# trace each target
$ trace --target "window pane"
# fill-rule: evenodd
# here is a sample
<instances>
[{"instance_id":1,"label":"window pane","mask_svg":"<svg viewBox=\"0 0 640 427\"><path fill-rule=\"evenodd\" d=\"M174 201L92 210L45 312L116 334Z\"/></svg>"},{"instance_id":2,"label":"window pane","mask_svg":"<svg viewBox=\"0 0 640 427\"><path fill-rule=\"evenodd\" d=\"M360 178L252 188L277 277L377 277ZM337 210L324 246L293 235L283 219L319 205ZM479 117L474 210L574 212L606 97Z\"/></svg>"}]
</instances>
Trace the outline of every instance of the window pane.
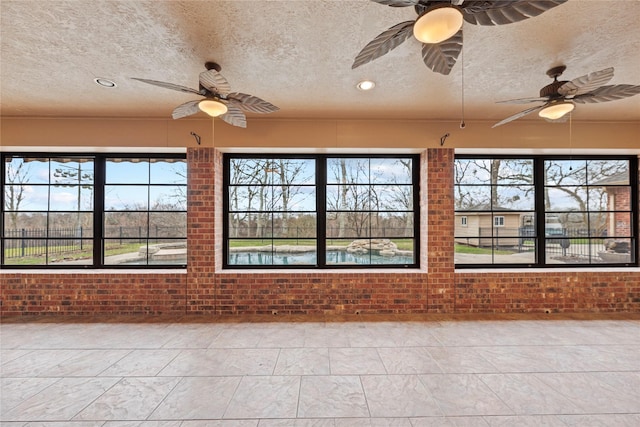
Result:
<instances>
[{"instance_id":1,"label":"window pane","mask_svg":"<svg viewBox=\"0 0 640 427\"><path fill-rule=\"evenodd\" d=\"M149 186L116 185L105 185L105 210L144 210L148 210Z\"/></svg>"},{"instance_id":2,"label":"window pane","mask_svg":"<svg viewBox=\"0 0 640 427\"><path fill-rule=\"evenodd\" d=\"M89 238L93 237L93 213L49 213L48 230L48 236L51 237L84 238Z\"/></svg>"},{"instance_id":3,"label":"window pane","mask_svg":"<svg viewBox=\"0 0 640 427\"><path fill-rule=\"evenodd\" d=\"M395 242L388 239L357 239L355 240L333 240L327 247L326 256L327 264L335 265L340 264L366 265L383 264L393 265L400 264L414 264L413 244L408 242L400 242L406 249L400 250Z\"/></svg>"},{"instance_id":4,"label":"window pane","mask_svg":"<svg viewBox=\"0 0 640 427\"><path fill-rule=\"evenodd\" d=\"M245 214L230 214L229 217L230 236L235 237L260 238L272 237L272 213L247 213Z\"/></svg>"},{"instance_id":5,"label":"window pane","mask_svg":"<svg viewBox=\"0 0 640 427\"><path fill-rule=\"evenodd\" d=\"M44 211L48 210L49 196L49 187L40 185L23 185L19 186L13 185L5 185L4 191L5 209L7 211Z\"/></svg>"},{"instance_id":6,"label":"window pane","mask_svg":"<svg viewBox=\"0 0 640 427\"><path fill-rule=\"evenodd\" d=\"M107 212L105 215L105 222L104 233L105 237L130 238L136 238L144 239L147 237L148 223L148 212Z\"/></svg>"},{"instance_id":7,"label":"window pane","mask_svg":"<svg viewBox=\"0 0 640 427\"><path fill-rule=\"evenodd\" d=\"M529 211L534 209L534 203L535 201L533 195L535 194L533 186L523 186L516 187L514 186L499 186L495 187L495 191L499 205L493 207L494 210L506 210L510 211L525 210Z\"/></svg>"},{"instance_id":8,"label":"window pane","mask_svg":"<svg viewBox=\"0 0 640 427\"><path fill-rule=\"evenodd\" d=\"M46 265L47 261L46 254L46 239L28 239L24 238L18 239L10 239L5 239L5 265L24 265L29 266Z\"/></svg>"},{"instance_id":9,"label":"window pane","mask_svg":"<svg viewBox=\"0 0 640 427\"><path fill-rule=\"evenodd\" d=\"M48 159L32 159L17 157L7 157L5 160L5 184L49 184L49 164Z\"/></svg>"},{"instance_id":10,"label":"window pane","mask_svg":"<svg viewBox=\"0 0 640 427\"><path fill-rule=\"evenodd\" d=\"M149 182L152 184L180 184L187 185L187 163L185 159L151 159L150 168L150 175Z\"/></svg>"},{"instance_id":11,"label":"window pane","mask_svg":"<svg viewBox=\"0 0 640 427\"><path fill-rule=\"evenodd\" d=\"M145 159L128 159L112 158L107 160L106 165L106 169L105 182L108 184L116 184L120 183L125 184L149 184L149 162Z\"/></svg>"},{"instance_id":12,"label":"window pane","mask_svg":"<svg viewBox=\"0 0 640 427\"><path fill-rule=\"evenodd\" d=\"M355 238L370 237L370 213L358 211L359 212L327 212L327 227L326 232L327 238L342 238L344 237Z\"/></svg>"},{"instance_id":13,"label":"window pane","mask_svg":"<svg viewBox=\"0 0 640 427\"><path fill-rule=\"evenodd\" d=\"M300 186L298 187L290 187L288 196L287 211L316 211L316 188L308 186Z\"/></svg>"},{"instance_id":14,"label":"window pane","mask_svg":"<svg viewBox=\"0 0 640 427\"><path fill-rule=\"evenodd\" d=\"M50 183L54 185L93 185L94 181L94 174L93 161L91 160L52 158L50 166L51 174L51 179Z\"/></svg>"},{"instance_id":15,"label":"window pane","mask_svg":"<svg viewBox=\"0 0 640 427\"><path fill-rule=\"evenodd\" d=\"M460 159L455 161L455 184L491 184L491 165L492 161L489 159Z\"/></svg>"},{"instance_id":16,"label":"window pane","mask_svg":"<svg viewBox=\"0 0 640 427\"><path fill-rule=\"evenodd\" d=\"M282 265L315 265L317 262L316 241L312 240L309 245L298 245L295 240L283 239L269 241L268 245L258 246L248 246L245 241L230 240L229 258L228 261L230 265L248 265L259 266Z\"/></svg>"},{"instance_id":17,"label":"window pane","mask_svg":"<svg viewBox=\"0 0 640 427\"><path fill-rule=\"evenodd\" d=\"M603 241L601 248L597 254L601 261L607 263L628 263L633 261L632 254L634 246L633 239L611 238Z\"/></svg>"},{"instance_id":18,"label":"window pane","mask_svg":"<svg viewBox=\"0 0 640 427\"><path fill-rule=\"evenodd\" d=\"M331 184L335 183L350 184L367 184L370 182L369 175L369 159L355 158L330 158L326 160L327 168L327 183Z\"/></svg>"},{"instance_id":19,"label":"window pane","mask_svg":"<svg viewBox=\"0 0 640 427\"><path fill-rule=\"evenodd\" d=\"M187 206L186 195L186 186L155 186L151 185L149 189L150 204L151 202L150 210L168 210L166 211L186 210Z\"/></svg>"},{"instance_id":20,"label":"window pane","mask_svg":"<svg viewBox=\"0 0 640 427\"><path fill-rule=\"evenodd\" d=\"M271 196L264 186L257 187L255 186L234 186L229 188L229 207L230 211L263 211L268 209L268 207L271 203Z\"/></svg>"},{"instance_id":21,"label":"window pane","mask_svg":"<svg viewBox=\"0 0 640 427\"><path fill-rule=\"evenodd\" d=\"M48 240L48 265L89 265L93 264L93 240L89 239L53 239Z\"/></svg>"},{"instance_id":22,"label":"window pane","mask_svg":"<svg viewBox=\"0 0 640 427\"><path fill-rule=\"evenodd\" d=\"M629 162L626 160L589 160L587 163L587 182L591 185L602 185L606 184L623 185L629 185Z\"/></svg>"},{"instance_id":23,"label":"window pane","mask_svg":"<svg viewBox=\"0 0 640 427\"><path fill-rule=\"evenodd\" d=\"M373 158L370 161L371 183L392 184L412 184L412 164L411 159L397 159Z\"/></svg>"},{"instance_id":24,"label":"window pane","mask_svg":"<svg viewBox=\"0 0 640 427\"><path fill-rule=\"evenodd\" d=\"M315 215L303 214L279 213L273 213L273 233L274 237L283 238L305 238L307 237L316 238L316 230Z\"/></svg>"},{"instance_id":25,"label":"window pane","mask_svg":"<svg viewBox=\"0 0 640 427\"><path fill-rule=\"evenodd\" d=\"M582 160L552 160L544 162L545 184L552 186L583 185L587 183L586 174L586 161Z\"/></svg>"},{"instance_id":26,"label":"window pane","mask_svg":"<svg viewBox=\"0 0 640 427\"><path fill-rule=\"evenodd\" d=\"M153 238L182 238L186 239L187 231L186 232L187 216L186 212L153 212L149 214L149 236Z\"/></svg>"},{"instance_id":27,"label":"window pane","mask_svg":"<svg viewBox=\"0 0 640 427\"><path fill-rule=\"evenodd\" d=\"M49 210L54 211L89 211L93 210L93 186L82 186L74 185L62 186L54 185L50 187L50 205Z\"/></svg>"},{"instance_id":28,"label":"window pane","mask_svg":"<svg viewBox=\"0 0 640 427\"><path fill-rule=\"evenodd\" d=\"M474 211L481 210L491 210L491 187L485 186L474 186L460 185L455 187L455 206L456 210L470 210Z\"/></svg>"},{"instance_id":29,"label":"window pane","mask_svg":"<svg viewBox=\"0 0 640 427\"><path fill-rule=\"evenodd\" d=\"M414 225L412 212L402 213L376 212L371 213L371 236L381 238L404 237L413 237Z\"/></svg>"},{"instance_id":30,"label":"window pane","mask_svg":"<svg viewBox=\"0 0 640 427\"><path fill-rule=\"evenodd\" d=\"M104 239L104 265L146 265L148 260L147 251L147 245L145 240L135 239Z\"/></svg>"},{"instance_id":31,"label":"window pane","mask_svg":"<svg viewBox=\"0 0 640 427\"><path fill-rule=\"evenodd\" d=\"M503 185L507 184L512 185L523 185L525 186L533 184L533 159L495 159L492 166L497 172L494 184Z\"/></svg>"},{"instance_id":32,"label":"window pane","mask_svg":"<svg viewBox=\"0 0 640 427\"><path fill-rule=\"evenodd\" d=\"M33 213L5 213L4 218L4 232L6 237L45 237L47 230L47 213L31 212Z\"/></svg>"},{"instance_id":33,"label":"window pane","mask_svg":"<svg viewBox=\"0 0 640 427\"><path fill-rule=\"evenodd\" d=\"M326 206L327 210L331 210L335 211L340 210L371 210L370 190L369 185L328 185L326 188L326 196L327 202Z\"/></svg>"},{"instance_id":34,"label":"window pane","mask_svg":"<svg viewBox=\"0 0 640 427\"><path fill-rule=\"evenodd\" d=\"M409 185L376 185L371 186L372 206L373 210L405 211L409 211L413 210L413 187Z\"/></svg>"},{"instance_id":35,"label":"window pane","mask_svg":"<svg viewBox=\"0 0 640 427\"><path fill-rule=\"evenodd\" d=\"M545 194L547 206L547 211L579 211L586 210L584 204L587 200L587 187L581 186L565 186L560 188L550 187L545 189Z\"/></svg>"}]
</instances>

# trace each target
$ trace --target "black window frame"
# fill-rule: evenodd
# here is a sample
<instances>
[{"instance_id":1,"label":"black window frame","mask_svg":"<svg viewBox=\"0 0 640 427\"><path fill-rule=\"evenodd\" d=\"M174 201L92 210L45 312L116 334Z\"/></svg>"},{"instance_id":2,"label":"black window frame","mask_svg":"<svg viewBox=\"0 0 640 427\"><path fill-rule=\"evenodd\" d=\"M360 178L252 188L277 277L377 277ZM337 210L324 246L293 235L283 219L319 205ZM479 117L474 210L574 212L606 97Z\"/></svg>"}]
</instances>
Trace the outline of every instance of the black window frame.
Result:
<instances>
[{"instance_id":1,"label":"black window frame","mask_svg":"<svg viewBox=\"0 0 640 427\"><path fill-rule=\"evenodd\" d=\"M561 237L547 236L545 232L536 231L534 237L538 243L535 248L534 262L520 263L455 263L455 269L470 269L485 268L490 269L505 268L509 269L526 267L550 269L559 268L574 268L578 269L587 268L640 267L640 231L639 182L639 157L626 155L583 155L579 154L563 155L489 155L457 154L454 161L461 160L481 160L502 159L533 160L533 184L535 195L534 200L535 230L546 230L546 214L552 211L546 211L544 204L545 188L550 187L546 185L544 169L545 161L577 161L618 160L627 161L629 165L630 210L631 232L629 238L632 242L630 246L632 262L584 263L549 263L546 258L546 240L554 240L568 242L571 237ZM455 214L466 214L473 211L455 209ZM489 212L500 214L505 211L497 210ZM454 178L454 187L458 185ZM616 210L606 212L616 213Z\"/></svg>"},{"instance_id":2,"label":"black window frame","mask_svg":"<svg viewBox=\"0 0 640 427\"><path fill-rule=\"evenodd\" d=\"M106 165L109 159L129 159L133 160L174 159L186 162L187 158L185 153L130 153L60 152L0 152L0 187L2 203L0 203L0 265L2 269L31 270L60 269L80 269L84 270L103 269L125 270L140 269L186 269L186 256L185 263L163 264L133 264L129 265L117 264L105 264L104 259L105 230L104 225L106 211L104 205L106 169ZM92 263L86 264L51 264L29 265L5 264L5 239L9 239L5 234L4 220L6 211L4 201L7 158L15 157L38 158L54 159L59 158L81 158L92 159L94 168L93 185L93 235L92 239L93 249ZM149 214L156 212L148 205L147 210L141 211ZM184 212L186 217L189 208L185 205L185 210L176 212ZM146 236L147 242L154 239L150 236ZM45 213L49 214L54 211L47 209ZM150 187L155 184L150 183L140 185L146 185ZM186 179L184 184L178 184L187 188ZM52 239L48 236L44 240ZM186 234L183 240L187 241Z\"/></svg>"},{"instance_id":3,"label":"black window frame","mask_svg":"<svg viewBox=\"0 0 640 427\"><path fill-rule=\"evenodd\" d=\"M241 269L254 270L258 269L275 270L308 269L312 270L335 269L345 269L349 270L364 269L393 269L420 268L420 156L416 154L292 154L266 153L224 153L223 158L223 239L222 249L223 268L233 270ZM299 264L293 265L271 264L264 265L250 264L229 264L229 241L232 239L229 235L230 226L229 221L229 189L231 177L231 168L230 164L232 159L310 159L315 160L316 167L315 176L316 198L316 232L317 252L315 264ZM413 213L413 263L397 264L329 264L326 260L326 250L327 236L326 223L327 213L326 200L327 176L327 160L333 158L374 159L412 159L411 177Z\"/></svg>"}]
</instances>

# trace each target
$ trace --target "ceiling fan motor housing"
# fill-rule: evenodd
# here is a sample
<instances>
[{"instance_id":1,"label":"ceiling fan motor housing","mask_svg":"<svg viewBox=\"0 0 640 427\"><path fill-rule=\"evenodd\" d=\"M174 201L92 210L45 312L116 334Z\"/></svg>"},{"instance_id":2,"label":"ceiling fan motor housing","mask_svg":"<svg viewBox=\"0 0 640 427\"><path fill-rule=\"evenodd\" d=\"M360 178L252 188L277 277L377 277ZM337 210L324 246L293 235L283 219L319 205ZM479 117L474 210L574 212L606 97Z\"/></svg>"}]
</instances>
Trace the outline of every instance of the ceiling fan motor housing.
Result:
<instances>
[{"instance_id":1,"label":"ceiling fan motor housing","mask_svg":"<svg viewBox=\"0 0 640 427\"><path fill-rule=\"evenodd\" d=\"M566 83L568 82L566 81L554 81L554 82L544 87L540 90L540 97L558 98L562 96L558 93L558 89Z\"/></svg>"}]
</instances>

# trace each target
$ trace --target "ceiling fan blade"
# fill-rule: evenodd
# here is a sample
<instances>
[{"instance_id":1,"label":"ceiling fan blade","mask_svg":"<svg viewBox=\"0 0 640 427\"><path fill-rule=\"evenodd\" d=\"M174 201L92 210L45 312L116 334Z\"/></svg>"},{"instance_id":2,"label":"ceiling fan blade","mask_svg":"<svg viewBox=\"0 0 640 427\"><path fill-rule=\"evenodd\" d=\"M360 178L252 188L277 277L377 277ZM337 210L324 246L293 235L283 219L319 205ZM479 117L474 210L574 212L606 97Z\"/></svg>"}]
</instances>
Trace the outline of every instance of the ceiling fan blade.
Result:
<instances>
[{"instance_id":1,"label":"ceiling fan blade","mask_svg":"<svg viewBox=\"0 0 640 427\"><path fill-rule=\"evenodd\" d=\"M210 69L199 74L199 83L205 88L209 91L215 93L215 94L226 95L230 92L230 85L224 76L214 69Z\"/></svg>"},{"instance_id":2,"label":"ceiling fan blade","mask_svg":"<svg viewBox=\"0 0 640 427\"><path fill-rule=\"evenodd\" d=\"M510 122L525 116L535 111L539 110L543 108L548 104L546 102L545 104L530 108L508 117L501 121L493 125L492 128L494 128Z\"/></svg>"},{"instance_id":3,"label":"ceiling fan blade","mask_svg":"<svg viewBox=\"0 0 640 427\"><path fill-rule=\"evenodd\" d=\"M195 100L193 101L189 101L185 103L180 105L173 110L172 117L174 119L178 119L192 115L198 113L200 110L198 106L200 100Z\"/></svg>"},{"instance_id":4,"label":"ceiling fan blade","mask_svg":"<svg viewBox=\"0 0 640 427\"><path fill-rule=\"evenodd\" d=\"M620 85L615 85L603 86L591 92L574 97L572 101L583 104L588 103L597 103L618 100L640 94L640 85L630 85L622 84Z\"/></svg>"},{"instance_id":5,"label":"ceiling fan blade","mask_svg":"<svg viewBox=\"0 0 640 427\"><path fill-rule=\"evenodd\" d=\"M256 96L235 92L229 94L227 97L230 103L245 111L257 113L271 113L279 110L280 108Z\"/></svg>"},{"instance_id":6,"label":"ceiling fan blade","mask_svg":"<svg viewBox=\"0 0 640 427\"><path fill-rule=\"evenodd\" d=\"M609 68L594 72L588 74L574 79L564 84L558 88L558 93L565 96L577 96L591 92L607 83L613 78L614 72L614 68L610 67Z\"/></svg>"},{"instance_id":7,"label":"ceiling fan blade","mask_svg":"<svg viewBox=\"0 0 640 427\"><path fill-rule=\"evenodd\" d=\"M136 78L131 78L131 79L143 82L149 84L165 88L183 92L192 93L196 94L201 95L199 91L183 86L175 84L159 81L146 79Z\"/></svg>"},{"instance_id":8,"label":"ceiling fan blade","mask_svg":"<svg viewBox=\"0 0 640 427\"><path fill-rule=\"evenodd\" d=\"M567 1L568 0L500 0L496 1L475 0L471 1L466 1L462 7L464 20L475 25L502 25L520 21L537 16Z\"/></svg>"},{"instance_id":9,"label":"ceiling fan blade","mask_svg":"<svg viewBox=\"0 0 640 427\"><path fill-rule=\"evenodd\" d=\"M370 0L372 1L380 4L387 5L393 7L402 7L413 6L417 5L420 1L421 0Z\"/></svg>"},{"instance_id":10,"label":"ceiling fan blade","mask_svg":"<svg viewBox=\"0 0 640 427\"><path fill-rule=\"evenodd\" d=\"M455 64L458 57L462 49L463 39L462 28L452 37L438 44L431 44L423 43L422 54L424 64L433 71L444 75L448 75Z\"/></svg>"},{"instance_id":11,"label":"ceiling fan blade","mask_svg":"<svg viewBox=\"0 0 640 427\"><path fill-rule=\"evenodd\" d=\"M352 70L382 56L397 47L412 35L412 31L415 21L405 21L390 28L377 36L362 49L356 57L352 66Z\"/></svg>"},{"instance_id":12,"label":"ceiling fan blade","mask_svg":"<svg viewBox=\"0 0 640 427\"><path fill-rule=\"evenodd\" d=\"M524 104L534 102L545 102L549 100L549 98L547 97L537 97L535 98L525 98L506 100L500 101L496 101L496 103L511 104Z\"/></svg>"},{"instance_id":13,"label":"ceiling fan blade","mask_svg":"<svg viewBox=\"0 0 640 427\"><path fill-rule=\"evenodd\" d=\"M247 123L246 122L246 116L238 107L231 104L227 104L228 110L225 114L218 116L222 120L229 124L237 127L246 128Z\"/></svg>"}]
</instances>

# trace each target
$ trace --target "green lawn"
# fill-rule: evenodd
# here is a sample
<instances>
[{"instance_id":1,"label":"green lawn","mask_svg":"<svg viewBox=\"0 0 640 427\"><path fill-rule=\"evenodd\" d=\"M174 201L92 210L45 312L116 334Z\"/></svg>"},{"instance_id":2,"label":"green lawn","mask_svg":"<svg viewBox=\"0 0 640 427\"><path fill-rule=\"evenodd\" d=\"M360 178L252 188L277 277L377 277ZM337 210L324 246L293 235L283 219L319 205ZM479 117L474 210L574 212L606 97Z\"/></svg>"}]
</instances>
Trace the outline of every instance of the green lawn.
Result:
<instances>
[{"instance_id":1,"label":"green lawn","mask_svg":"<svg viewBox=\"0 0 640 427\"><path fill-rule=\"evenodd\" d=\"M46 261L45 255L47 249L43 246L40 247L28 247L29 255L15 257L16 249L5 249L5 261L7 265L45 265ZM93 249L92 245L85 245L83 250L70 250L66 251L57 247L50 247L50 260L64 259L66 261L89 259L93 256ZM106 246L105 256L110 256L135 252L137 253L142 243L120 244Z\"/></svg>"},{"instance_id":2,"label":"green lawn","mask_svg":"<svg viewBox=\"0 0 640 427\"><path fill-rule=\"evenodd\" d=\"M504 250L492 250L492 248L485 248L470 246L459 244L455 244L455 253L476 254L488 254L505 255L512 254L516 251Z\"/></svg>"}]
</instances>

